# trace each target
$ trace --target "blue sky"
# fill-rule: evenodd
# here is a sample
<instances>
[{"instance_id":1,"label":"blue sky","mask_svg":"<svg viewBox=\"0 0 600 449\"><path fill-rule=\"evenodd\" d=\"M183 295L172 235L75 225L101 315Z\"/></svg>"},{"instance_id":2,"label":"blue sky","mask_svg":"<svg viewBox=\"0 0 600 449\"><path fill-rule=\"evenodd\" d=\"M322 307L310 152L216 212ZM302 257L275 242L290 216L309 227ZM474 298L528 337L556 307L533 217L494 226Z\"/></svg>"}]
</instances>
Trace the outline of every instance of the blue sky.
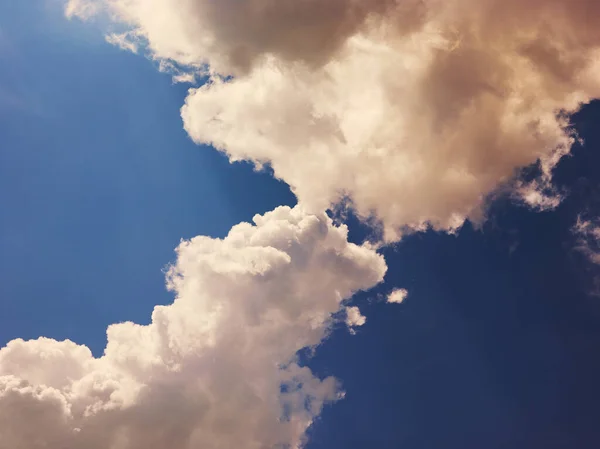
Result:
<instances>
[{"instance_id":1,"label":"blue sky","mask_svg":"<svg viewBox=\"0 0 600 449\"><path fill-rule=\"evenodd\" d=\"M147 322L153 306L173 300L164 287L163 268L175 258L174 249L181 239L197 235L224 236L231 226L280 205L295 202L287 187L266 174L253 172L249 164L232 164L214 150L195 146L184 132L179 113L187 88L171 84L170 77L159 73L151 62L106 44L101 34L76 21L65 21L61 10L52 4L9 2L2 5L0 14L3 49L0 88L15 100L0 99L1 129L0 195L3 208L0 237L0 285L3 311L0 338L4 343L16 337L35 338L43 335L71 339L90 345L96 353L102 354L106 325L123 320Z\"/></svg>"},{"instance_id":2,"label":"blue sky","mask_svg":"<svg viewBox=\"0 0 600 449\"><path fill-rule=\"evenodd\" d=\"M255 173L249 164L231 164L215 150L194 144L183 129L179 113L188 88L175 84L150 61L107 44L98 30L77 21L67 21L54 3L7 1L0 6L0 347L16 337L69 339L89 346L97 356L103 352L108 324L129 320L147 324L153 305L170 303L173 295L165 290L163 268L176 257L173 251L181 239L199 235L223 237L233 225L280 205L296 203L287 186L266 173ZM466 225L456 236L430 231L409 237L383 250L389 267L384 284L354 300L369 321L353 335L340 328L306 362L320 375L336 375L343 383L347 398L326 409L311 430L308 448L502 449L598 448L600 411L600 299L595 294L594 278L600 274L577 250L571 229L579 213L597 211L600 154L600 105L591 104L575 117L575 125L585 142L558 166L555 181L571 193L557 211L537 213L503 199L494 204L482 230ZM394 286L407 288L410 296L401 306L387 305L374 299ZM356 220L350 219L351 238L361 242L366 231Z\"/></svg>"}]
</instances>

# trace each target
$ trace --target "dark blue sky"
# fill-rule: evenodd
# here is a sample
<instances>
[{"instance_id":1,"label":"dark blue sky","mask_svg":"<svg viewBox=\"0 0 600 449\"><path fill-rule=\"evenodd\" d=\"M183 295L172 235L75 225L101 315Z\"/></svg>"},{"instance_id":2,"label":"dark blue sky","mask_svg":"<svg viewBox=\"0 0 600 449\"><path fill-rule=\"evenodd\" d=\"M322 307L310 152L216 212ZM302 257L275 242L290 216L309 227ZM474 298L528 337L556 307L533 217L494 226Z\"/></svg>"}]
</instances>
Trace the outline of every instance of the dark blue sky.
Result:
<instances>
[{"instance_id":1,"label":"dark blue sky","mask_svg":"<svg viewBox=\"0 0 600 449\"><path fill-rule=\"evenodd\" d=\"M232 165L214 150L195 146L184 133L179 115L186 87L176 86L149 61L107 45L92 27L65 20L51 2L9 2L0 3L0 328L0 346L14 338L69 338L102 354L106 325L120 321L148 322L153 305L172 300L164 287L163 267L175 257L173 251L179 240L201 234L222 237L233 224L294 200L286 186L244 164ZM597 449L600 445L600 298L594 295L594 280L600 271L574 250L575 240L570 230L580 212L596 212L600 182L600 104L588 106L574 121L585 143L559 165L556 180L571 193L556 212L536 213L502 199L491 207L489 220L480 231L467 226L454 236L430 232L413 236L384 251L389 267L385 284L355 300L369 320L353 337L344 330L334 333L308 362L321 375L333 374L344 382L346 399L326 409L312 430L309 449L434 449ZM394 287L408 288L410 295L403 305L385 305L375 296ZM357 223L351 222L353 239L360 240L365 233Z\"/></svg>"},{"instance_id":2,"label":"dark blue sky","mask_svg":"<svg viewBox=\"0 0 600 449\"><path fill-rule=\"evenodd\" d=\"M594 103L573 120L586 145L576 147L572 157L565 159L557 170L557 183L571 193L556 212L536 213L502 200L493 205L488 223L479 232L466 225L456 237L432 232L414 236L384 251L389 267L386 283L375 290L387 291L392 285L406 287L411 295L399 308L371 300L372 293L356 298L368 320L355 337L340 331L324 344L310 363L320 373L341 376L348 393L345 400L328 409L315 428L310 448L363 448L524 449L598 448L600 441L600 301L594 282L600 271L575 250L571 228L578 213L597 211L598 165L600 161L600 104Z\"/></svg>"}]
</instances>

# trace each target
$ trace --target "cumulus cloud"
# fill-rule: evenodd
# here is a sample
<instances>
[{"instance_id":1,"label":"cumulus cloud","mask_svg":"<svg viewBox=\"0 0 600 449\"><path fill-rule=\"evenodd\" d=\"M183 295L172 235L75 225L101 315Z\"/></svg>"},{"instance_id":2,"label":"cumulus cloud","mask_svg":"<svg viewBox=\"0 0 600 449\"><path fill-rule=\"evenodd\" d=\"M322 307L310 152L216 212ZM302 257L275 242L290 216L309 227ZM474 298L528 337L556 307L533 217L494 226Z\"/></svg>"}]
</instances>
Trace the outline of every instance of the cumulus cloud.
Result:
<instances>
[{"instance_id":1,"label":"cumulus cloud","mask_svg":"<svg viewBox=\"0 0 600 449\"><path fill-rule=\"evenodd\" d=\"M358 327L363 326L366 322L366 316L362 315L359 308L355 306L345 308L346 314L346 324L350 330L351 333L354 333L354 327Z\"/></svg>"},{"instance_id":2,"label":"cumulus cloud","mask_svg":"<svg viewBox=\"0 0 600 449\"><path fill-rule=\"evenodd\" d=\"M399 304L403 302L407 297L409 292L405 289L395 289L388 295L387 299L387 303L394 303Z\"/></svg>"},{"instance_id":3,"label":"cumulus cloud","mask_svg":"<svg viewBox=\"0 0 600 449\"><path fill-rule=\"evenodd\" d=\"M556 207L562 196L551 187L552 170L563 155L568 153L575 137L569 127L569 115L600 94L600 30L592 19L600 16L600 3L594 0L401 0L306 0L222 0L85 0L91 8L108 10L112 17L146 40L153 57L197 68L209 64L213 75L207 84L191 91L182 110L186 130L196 142L210 143L235 160L250 160L259 166L270 163L275 175L288 183L302 202L316 211L348 198L361 217L375 216L383 222L387 240L398 238L404 230L419 230L428 226L449 231L458 228L466 219L481 220L488 196L500 188L539 210ZM519 168L538 162L541 176L527 182L518 179Z\"/></svg>"},{"instance_id":4,"label":"cumulus cloud","mask_svg":"<svg viewBox=\"0 0 600 449\"><path fill-rule=\"evenodd\" d=\"M325 214L310 215L297 208L282 207L254 219L254 225L245 223L235 226L224 240L198 237L179 245L177 260L168 273L169 287L177 294L173 305L155 307L151 324L118 323L107 328L108 343L103 356L95 359L87 347L68 341L60 342L45 338L29 341L13 340L0 350L0 449L68 448L73 449L188 449L201 447L207 449L300 447L305 431L325 403L340 398L340 387L334 378L318 379L308 368L297 365L295 355L300 348L318 345L327 334L332 315L340 310L343 300L357 290L369 288L382 280L386 267L383 258L370 249L348 243L346 227L336 227Z\"/></svg>"}]
</instances>

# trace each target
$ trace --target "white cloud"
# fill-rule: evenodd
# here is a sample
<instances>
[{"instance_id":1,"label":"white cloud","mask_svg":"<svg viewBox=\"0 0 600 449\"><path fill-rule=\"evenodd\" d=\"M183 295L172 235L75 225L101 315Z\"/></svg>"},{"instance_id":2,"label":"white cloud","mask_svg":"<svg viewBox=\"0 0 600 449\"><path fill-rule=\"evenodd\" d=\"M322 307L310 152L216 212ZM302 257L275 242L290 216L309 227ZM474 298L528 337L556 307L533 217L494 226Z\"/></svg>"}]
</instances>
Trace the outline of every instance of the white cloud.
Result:
<instances>
[{"instance_id":1,"label":"white cloud","mask_svg":"<svg viewBox=\"0 0 600 449\"><path fill-rule=\"evenodd\" d=\"M405 289L395 289L388 295L387 299L387 303L394 303L399 304L403 302L407 297L409 292Z\"/></svg>"},{"instance_id":2,"label":"white cloud","mask_svg":"<svg viewBox=\"0 0 600 449\"><path fill-rule=\"evenodd\" d=\"M174 75L172 78L173 83L183 83L194 84L196 81L196 76L192 73L180 73L182 74Z\"/></svg>"},{"instance_id":3,"label":"white cloud","mask_svg":"<svg viewBox=\"0 0 600 449\"><path fill-rule=\"evenodd\" d=\"M487 197L501 187L537 209L555 208L562 196L551 187L553 167L569 151L574 138L569 129L568 115L600 93L600 32L591 18L600 16L600 3L594 0L501 0L425 0L358 2L354 0L309 1L225 0L218 2L207 0L87 0L92 5L109 9L113 17L147 40L153 57L196 67L209 63L214 77L210 83L191 92L182 111L186 129L194 141L211 143L234 159L272 165L275 175L288 182L304 205L318 211L349 196L361 217L374 214L383 221L387 239L397 239L406 229L457 229L466 218L483 219ZM526 184L515 179L519 168L540 161L542 176ZM225 83L215 73L236 76Z\"/></svg>"},{"instance_id":4,"label":"white cloud","mask_svg":"<svg viewBox=\"0 0 600 449\"><path fill-rule=\"evenodd\" d=\"M136 40L134 35L131 33L110 33L105 38L107 42L120 48L123 50L129 51L133 53L137 53L139 49L139 45Z\"/></svg>"},{"instance_id":5,"label":"white cloud","mask_svg":"<svg viewBox=\"0 0 600 449\"><path fill-rule=\"evenodd\" d=\"M352 333L354 327L358 327L363 326L366 322L366 316L362 315L359 308L355 306L345 308L346 314L346 324Z\"/></svg>"},{"instance_id":6,"label":"white cloud","mask_svg":"<svg viewBox=\"0 0 600 449\"><path fill-rule=\"evenodd\" d=\"M73 449L188 449L200 447L207 449L300 447L305 431L325 403L340 398L340 388L334 378L317 379L308 368L296 365L295 354L301 348L318 344L327 334L331 317L354 291L369 288L382 280L386 267L383 258L370 249L348 243L346 227L335 227L325 214L308 215L299 208L282 207L254 219L255 225L245 223L235 226L224 240L197 237L178 246L176 264L169 270L169 287L177 294L173 305L155 307L150 325L145 326L127 322L109 326L107 347L102 358L94 358L86 346L43 338L30 341L14 340L0 351L0 449L68 448Z\"/></svg>"}]
</instances>

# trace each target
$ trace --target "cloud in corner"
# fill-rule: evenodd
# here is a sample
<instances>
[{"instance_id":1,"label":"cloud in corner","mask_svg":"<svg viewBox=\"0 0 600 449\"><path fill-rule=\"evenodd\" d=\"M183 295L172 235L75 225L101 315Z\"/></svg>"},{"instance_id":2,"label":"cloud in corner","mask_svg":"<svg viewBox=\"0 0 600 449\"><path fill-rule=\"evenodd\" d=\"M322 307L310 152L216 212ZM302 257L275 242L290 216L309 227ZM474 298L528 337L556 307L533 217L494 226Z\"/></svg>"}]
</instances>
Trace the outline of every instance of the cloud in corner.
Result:
<instances>
[{"instance_id":1,"label":"cloud in corner","mask_svg":"<svg viewBox=\"0 0 600 449\"><path fill-rule=\"evenodd\" d=\"M169 286L176 296L174 304L155 307L150 324L118 323L107 328L108 343L102 357L94 358L88 348L69 341L58 342L47 337L29 341L13 340L0 350L0 449L40 449L44 448L101 449L111 448L188 449L199 447L213 449L282 447L301 448L305 432L325 404L341 398L340 386L334 378L318 379L309 368L297 364L296 351L317 345L328 335L332 317L355 291L369 288L381 281L387 268L382 257L368 248L348 243L346 227L336 227L325 214L307 214L300 208L282 207L254 219L254 224L240 223L223 239L196 237L181 244L177 250L177 260L168 273Z\"/></svg>"},{"instance_id":2,"label":"cloud in corner","mask_svg":"<svg viewBox=\"0 0 600 449\"><path fill-rule=\"evenodd\" d=\"M568 117L600 93L600 33L591 18L600 16L600 4L593 0L536 0L525 2L517 0L412 0L334 1L200 0L70 0L67 11L107 11L114 20L146 41L152 57L192 68L210 66L210 82L190 92L182 111L186 131L197 143L210 143L234 160L250 160L259 166L269 164L277 177L288 183L304 205L317 212L347 198L361 217L376 217L383 223L386 240L395 240L407 231L424 229L455 230L467 219L482 221L489 196L501 189L536 209L555 208L563 195L552 187L552 170L575 142ZM520 179L520 168L538 163L540 175L527 183Z\"/></svg>"}]
</instances>

